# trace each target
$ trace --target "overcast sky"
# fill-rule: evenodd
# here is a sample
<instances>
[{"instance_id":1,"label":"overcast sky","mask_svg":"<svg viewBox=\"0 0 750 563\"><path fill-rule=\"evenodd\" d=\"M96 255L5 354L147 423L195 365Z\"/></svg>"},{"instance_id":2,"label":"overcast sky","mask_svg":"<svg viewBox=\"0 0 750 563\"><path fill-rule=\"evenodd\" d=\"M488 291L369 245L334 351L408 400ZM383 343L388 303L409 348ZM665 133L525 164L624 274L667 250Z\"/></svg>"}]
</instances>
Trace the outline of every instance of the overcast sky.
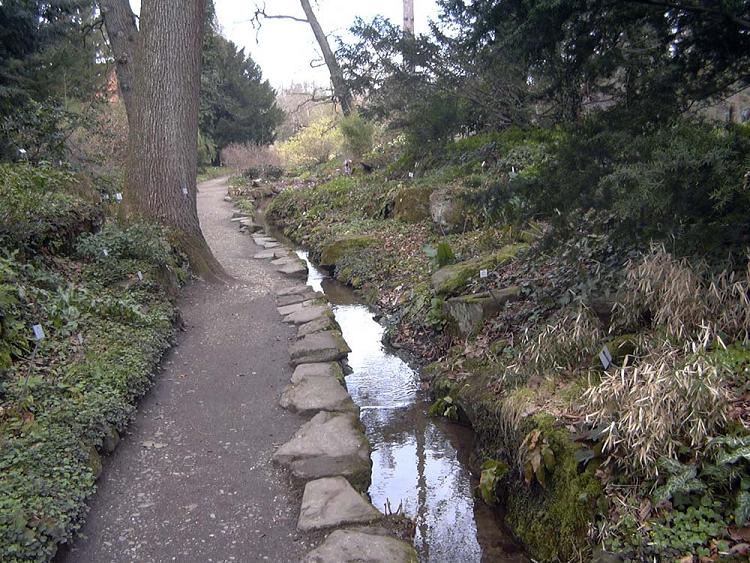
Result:
<instances>
[{"instance_id":1,"label":"overcast sky","mask_svg":"<svg viewBox=\"0 0 750 563\"><path fill-rule=\"evenodd\" d=\"M264 77L269 79L274 87L278 88L294 82L314 82L322 86L327 85L329 81L327 70L323 67L315 69L310 66L311 61L319 57L317 45L310 29L306 24L281 20L266 20L258 34L249 21L256 3L252 0L215 0L219 22L226 37L245 49L261 67ZM319 0L316 12L322 27L329 36L346 36L348 28L358 16L369 22L375 15L383 15L400 26L402 22L402 0ZM414 0L416 33L427 32L427 20L436 18L437 8L434 0ZM270 14L285 14L304 17L299 0L273 0L265 2L266 12ZM139 9L141 0L130 0L135 10ZM333 37L329 38L335 50L335 41Z\"/></svg>"}]
</instances>

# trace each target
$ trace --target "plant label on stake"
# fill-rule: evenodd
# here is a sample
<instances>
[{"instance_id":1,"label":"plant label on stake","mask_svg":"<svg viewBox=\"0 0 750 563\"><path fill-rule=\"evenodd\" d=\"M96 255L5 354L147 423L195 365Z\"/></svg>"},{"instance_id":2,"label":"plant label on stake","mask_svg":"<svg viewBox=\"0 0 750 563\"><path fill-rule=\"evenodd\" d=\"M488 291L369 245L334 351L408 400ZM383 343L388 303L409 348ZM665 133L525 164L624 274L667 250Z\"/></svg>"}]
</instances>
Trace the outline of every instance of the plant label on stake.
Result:
<instances>
[{"instance_id":1,"label":"plant label on stake","mask_svg":"<svg viewBox=\"0 0 750 563\"><path fill-rule=\"evenodd\" d=\"M144 281L144 277L142 272L140 271L137 272L137 276L139 280L139 281L143 282Z\"/></svg>"},{"instance_id":2,"label":"plant label on stake","mask_svg":"<svg viewBox=\"0 0 750 563\"><path fill-rule=\"evenodd\" d=\"M489 274L487 269L483 269L481 270L480 271L480 278L482 279L487 278Z\"/></svg>"},{"instance_id":3,"label":"plant label on stake","mask_svg":"<svg viewBox=\"0 0 750 563\"><path fill-rule=\"evenodd\" d=\"M613 359L611 354L607 346L605 346L599 354L599 358L605 370L613 365Z\"/></svg>"},{"instance_id":4,"label":"plant label on stake","mask_svg":"<svg viewBox=\"0 0 750 563\"><path fill-rule=\"evenodd\" d=\"M41 324L36 324L32 327L35 339L37 342L43 340L46 336L43 328Z\"/></svg>"},{"instance_id":5,"label":"plant label on stake","mask_svg":"<svg viewBox=\"0 0 750 563\"><path fill-rule=\"evenodd\" d=\"M105 247L103 250L102 248L102 254L104 257L108 257L109 255L108 251Z\"/></svg>"},{"instance_id":6,"label":"plant label on stake","mask_svg":"<svg viewBox=\"0 0 750 563\"><path fill-rule=\"evenodd\" d=\"M122 193L118 192L115 194L115 198L117 202L122 202L123 198Z\"/></svg>"}]
</instances>

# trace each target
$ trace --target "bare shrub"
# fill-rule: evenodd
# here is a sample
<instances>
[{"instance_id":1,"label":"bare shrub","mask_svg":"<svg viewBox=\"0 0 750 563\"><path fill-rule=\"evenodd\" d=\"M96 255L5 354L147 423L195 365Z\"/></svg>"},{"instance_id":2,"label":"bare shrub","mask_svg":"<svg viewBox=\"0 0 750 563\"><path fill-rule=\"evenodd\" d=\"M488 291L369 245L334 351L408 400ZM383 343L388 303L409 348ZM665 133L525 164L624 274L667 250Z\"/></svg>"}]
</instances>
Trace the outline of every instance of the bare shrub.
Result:
<instances>
[{"instance_id":1,"label":"bare shrub","mask_svg":"<svg viewBox=\"0 0 750 563\"><path fill-rule=\"evenodd\" d=\"M617 307L620 313L616 317L628 324L636 323L643 318L650 316L653 325L666 328L668 335L680 339L693 339L707 326L713 327L713 331L727 334L733 339L747 340L750 323L750 261L742 274L724 272L717 276L706 279L702 272L706 270L705 266L691 267L686 260L677 260L665 250L664 245L653 245L649 253L637 262L630 262L627 267L624 298Z\"/></svg>"},{"instance_id":2,"label":"bare shrub","mask_svg":"<svg viewBox=\"0 0 750 563\"><path fill-rule=\"evenodd\" d=\"M533 338L527 333L521 346L522 351L516 362L508 367L508 378L523 379L533 376L543 377L548 375L567 376L591 364L604 335L591 311L581 304L576 314L568 314L555 323L548 325Z\"/></svg>"},{"instance_id":3,"label":"bare shrub","mask_svg":"<svg viewBox=\"0 0 750 563\"><path fill-rule=\"evenodd\" d=\"M608 424L603 450L608 456L608 462L614 461L625 470L651 476L658 475L657 461L662 457L675 458L680 445L688 444L694 449L703 448L712 435L725 424L730 394L724 383L724 377L719 366L713 364L703 355L693 355L693 351L702 346L710 337L707 330L700 342L690 345L690 360L680 360L687 355L687 350L679 349L666 342L662 347L651 352L648 359L635 366L627 366L603 375L600 383L588 389L583 395L582 404L588 421L597 425Z\"/></svg>"},{"instance_id":4,"label":"bare shrub","mask_svg":"<svg viewBox=\"0 0 750 563\"><path fill-rule=\"evenodd\" d=\"M581 409L587 420L598 425L607 425L604 452L626 470L651 476L658 474L657 461L662 458L675 459L680 446L688 443L696 452L705 447L708 441L726 422L728 405L732 396L727 368L712 359L710 351L725 347L725 341L747 341L750 322L750 264L740 273L725 271L716 276L708 276L705 265L690 266L686 260L677 260L660 245L654 245L641 260L628 265L624 297L618 305L620 322L631 325L648 319L651 327L664 337L644 352L636 365L626 365L614 372L604 374L600 382L586 391L581 399Z\"/></svg>"},{"instance_id":5,"label":"bare shrub","mask_svg":"<svg viewBox=\"0 0 750 563\"><path fill-rule=\"evenodd\" d=\"M229 167L239 170L243 170L253 168L262 169L269 166L277 167L281 165L281 159L275 146L261 145L253 143L236 144L229 145L221 150L221 161L223 165Z\"/></svg>"}]
</instances>

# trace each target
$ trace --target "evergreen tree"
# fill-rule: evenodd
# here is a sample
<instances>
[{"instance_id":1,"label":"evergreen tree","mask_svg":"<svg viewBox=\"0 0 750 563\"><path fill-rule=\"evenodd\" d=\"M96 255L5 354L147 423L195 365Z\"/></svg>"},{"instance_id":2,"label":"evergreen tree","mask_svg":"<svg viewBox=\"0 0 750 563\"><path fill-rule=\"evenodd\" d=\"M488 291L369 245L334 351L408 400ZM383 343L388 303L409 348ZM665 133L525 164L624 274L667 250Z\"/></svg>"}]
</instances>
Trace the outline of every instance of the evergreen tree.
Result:
<instances>
[{"instance_id":1,"label":"evergreen tree","mask_svg":"<svg viewBox=\"0 0 750 563\"><path fill-rule=\"evenodd\" d=\"M201 85L200 127L203 134L213 140L219 149L231 143L247 143L269 144L275 141L275 130L283 122L283 112L276 104L276 93L267 80L263 80L261 70L255 62L233 43L210 29L204 39Z\"/></svg>"}]
</instances>

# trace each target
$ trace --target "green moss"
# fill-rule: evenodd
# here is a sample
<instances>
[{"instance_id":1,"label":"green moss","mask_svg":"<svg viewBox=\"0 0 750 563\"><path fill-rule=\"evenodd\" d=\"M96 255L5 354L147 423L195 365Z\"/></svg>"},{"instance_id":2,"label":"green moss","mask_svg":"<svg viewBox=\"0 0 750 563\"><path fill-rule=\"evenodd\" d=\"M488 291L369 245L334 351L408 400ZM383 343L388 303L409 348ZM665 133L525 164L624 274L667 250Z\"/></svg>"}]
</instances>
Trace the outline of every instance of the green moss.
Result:
<instances>
[{"instance_id":1,"label":"green moss","mask_svg":"<svg viewBox=\"0 0 750 563\"><path fill-rule=\"evenodd\" d=\"M541 414L533 416L528 429L539 429L548 441L555 457L554 469L547 480L547 490L535 483L529 486L517 481L508 488L506 500L506 521L516 535L527 547L531 555L538 560L572 560L586 548L588 528L598 509L598 504L602 496L602 486L594 476L595 466L591 464L581 473L574 455L577 448L566 429L556 427L553 417Z\"/></svg>"},{"instance_id":2,"label":"green moss","mask_svg":"<svg viewBox=\"0 0 750 563\"><path fill-rule=\"evenodd\" d=\"M400 221L408 223L415 223L430 219L430 196L434 189L430 187L408 187L400 189L396 194L393 214L394 218Z\"/></svg>"},{"instance_id":3,"label":"green moss","mask_svg":"<svg viewBox=\"0 0 750 563\"><path fill-rule=\"evenodd\" d=\"M432 284L437 294L447 295L455 293L462 288L473 278L477 277L482 269L490 270L502 265L506 264L516 258L520 253L529 247L524 242L505 246L500 250L488 256L484 256L471 260L443 267L432 275Z\"/></svg>"},{"instance_id":4,"label":"green moss","mask_svg":"<svg viewBox=\"0 0 750 563\"><path fill-rule=\"evenodd\" d=\"M544 489L536 480L528 487L515 471L511 473L499 498L503 498L506 506L506 522L534 558L541 561L570 560L587 547L587 531L603 499L601 485L594 475L596 467L593 463L581 471L574 455L578 447L566 429L556 426L553 416L542 414L518 418L503 410L511 404L523 406L534 399L535 391L522 387L516 388L504 400L487 389L495 379L490 373L483 375L472 375L459 382L440 375L434 378L431 387L431 394L436 398L450 396L461 414L476 432L477 455L480 459L504 457L512 460L526 435L533 430L539 429L554 453L555 462Z\"/></svg>"},{"instance_id":5,"label":"green moss","mask_svg":"<svg viewBox=\"0 0 750 563\"><path fill-rule=\"evenodd\" d=\"M709 354L709 359L714 363L722 367L727 375L727 379L735 385L745 391L750 391L750 344L744 344L739 341L728 346L724 349L720 348L713 351Z\"/></svg>"},{"instance_id":6,"label":"green moss","mask_svg":"<svg viewBox=\"0 0 750 563\"><path fill-rule=\"evenodd\" d=\"M623 366L627 360L628 365L632 365L639 346L638 335L628 334L626 335L616 336L607 342L607 346L612 356L613 362L616 366Z\"/></svg>"},{"instance_id":7,"label":"green moss","mask_svg":"<svg viewBox=\"0 0 750 563\"><path fill-rule=\"evenodd\" d=\"M328 267L333 267L346 255L360 249L375 245L378 242L376 238L365 236L349 236L347 237L338 239L323 246L319 262L321 266Z\"/></svg>"}]
</instances>

